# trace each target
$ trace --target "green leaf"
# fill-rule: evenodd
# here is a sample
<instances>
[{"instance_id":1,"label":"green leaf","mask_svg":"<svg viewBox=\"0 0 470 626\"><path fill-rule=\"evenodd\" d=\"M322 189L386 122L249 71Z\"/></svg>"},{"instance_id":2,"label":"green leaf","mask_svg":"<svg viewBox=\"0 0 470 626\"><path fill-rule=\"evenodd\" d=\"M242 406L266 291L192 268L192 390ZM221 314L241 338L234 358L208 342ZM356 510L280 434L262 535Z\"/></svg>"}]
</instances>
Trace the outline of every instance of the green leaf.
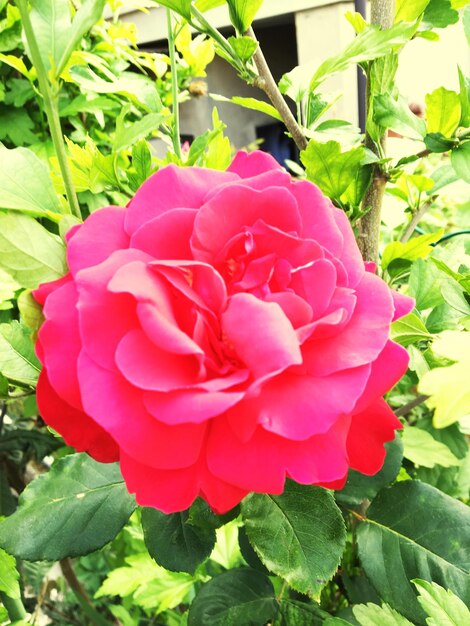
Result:
<instances>
[{"instance_id":1,"label":"green leaf","mask_svg":"<svg viewBox=\"0 0 470 626\"><path fill-rule=\"evenodd\" d=\"M470 273L461 274L463 273L453 271L449 266L440 259L435 258L431 258L431 260L436 266L440 271L449 276L461 286L464 291L468 294L470 294Z\"/></svg>"},{"instance_id":2,"label":"green leaf","mask_svg":"<svg viewBox=\"0 0 470 626\"><path fill-rule=\"evenodd\" d=\"M409 108L407 101L400 95L397 100L389 94L374 96L373 105L373 120L380 126L384 128L390 128L401 134L412 138L419 139L423 138L426 133L426 125L424 121L413 113Z\"/></svg>"},{"instance_id":3,"label":"green leaf","mask_svg":"<svg viewBox=\"0 0 470 626\"><path fill-rule=\"evenodd\" d=\"M208 558L215 544L216 535L214 529L205 529L192 525L188 521L189 511L168 515L151 508L144 508L142 512L142 525L146 545L150 554L156 561L160 565L171 571L182 571L190 573L194 573L197 567Z\"/></svg>"},{"instance_id":4,"label":"green leaf","mask_svg":"<svg viewBox=\"0 0 470 626\"><path fill-rule=\"evenodd\" d=\"M247 36L236 37L230 36L228 40L232 46L236 53L239 58L244 62L246 62L252 57L258 46L257 41Z\"/></svg>"},{"instance_id":5,"label":"green leaf","mask_svg":"<svg viewBox=\"0 0 470 626\"><path fill-rule=\"evenodd\" d=\"M386 604L379 606L377 604L369 603L365 605L358 605L353 607L353 614L361 626L376 626L380 623L380 626L414 626L411 622L401 615L396 611Z\"/></svg>"},{"instance_id":6,"label":"green leaf","mask_svg":"<svg viewBox=\"0 0 470 626\"><path fill-rule=\"evenodd\" d=\"M469 45L470 47L470 6L466 6L464 10L463 17L463 21L464 31Z\"/></svg>"},{"instance_id":7,"label":"green leaf","mask_svg":"<svg viewBox=\"0 0 470 626\"><path fill-rule=\"evenodd\" d=\"M437 465L444 467L449 467L459 465L460 461L450 450L446 445L438 441L428 432L420 428L413 426L413 427L405 425L403 432L404 456L416 465L423 467L431 468Z\"/></svg>"},{"instance_id":8,"label":"green leaf","mask_svg":"<svg viewBox=\"0 0 470 626\"><path fill-rule=\"evenodd\" d=\"M16 383L35 386L40 370L40 364L35 354L34 349L29 330L17 321L13 321L8 324L0 324L0 373L6 378Z\"/></svg>"},{"instance_id":9,"label":"green leaf","mask_svg":"<svg viewBox=\"0 0 470 626\"><path fill-rule=\"evenodd\" d=\"M40 283L56 279L66 274L67 270L64 244L59 238L48 231L31 217L17 213L0 213L0 264L21 286L29 288L36 288Z\"/></svg>"},{"instance_id":10,"label":"green leaf","mask_svg":"<svg viewBox=\"0 0 470 626\"><path fill-rule=\"evenodd\" d=\"M403 456L403 444L400 436L398 434L393 441L385 443L385 448L387 452L384 464L381 470L373 476L367 476L356 471L352 470L349 471L346 485L340 490L335 492L335 497L336 501L345 506L355 506L361 503L364 499L372 500L381 489L391 484L399 473Z\"/></svg>"},{"instance_id":11,"label":"green leaf","mask_svg":"<svg viewBox=\"0 0 470 626\"><path fill-rule=\"evenodd\" d=\"M461 115L460 96L454 91L447 90L443 87L440 87L431 93L426 95L425 99L426 103L426 112L427 128L429 133L440 133L446 137L451 137L459 125Z\"/></svg>"},{"instance_id":12,"label":"green leaf","mask_svg":"<svg viewBox=\"0 0 470 626\"><path fill-rule=\"evenodd\" d=\"M381 265L384 270L396 259L401 259L409 261L414 261L418 259L427 257L433 250L431 244L436 242L443 236L443 231L440 230L434 233L421 235L417 237L411 238L408 242L404 243L398 241L388 244L385 248L382 257Z\"/></svg>"},{"instance_id":13,"label":"green leaf","mask_svg":"<svg viewBox=\"0 0 470 626\"><path fill-rule=\"evenodd\" d=\"M278 608L272 585L268 577L258 571L246 568L227 571L212 579L202 587L191 604L188 620L188 626L257 626L269 622L276 615Z\"/></svg>"},{"instance_id":14,"label":"green leaf","mask_svg":"<svg viewBox=\"0 0 470 626\"><path fill-rule=\"evenodd\" d=\"M430 0L430 1L425 10L422 25L425 28L444 28L459 21L459 12L453 9L450 0Z\"/></svg>"},{"instance_id":15,"label":"green leaf","mask_svg":"<svg viewBox=\"0 0 470 626\"><path fill-rule=\"evenodd\" d=\"M221 95L211 94L211 96L214 100L222 102L229 102L251 110L255 110L266 114L282 122L282 119L279 113L275 107L268 103L251 97L245 97L233 96L231 99Z\"/></svg>"},{"instance_id":16,"label":"green leaf","mask_svg":"<svg viewBox=\"0 0 470 626\"><path fill-rule=\"evenodd\" d=\"M447 330L434 340L432 347L433 352L440 356L456 362L446 367L438 367L426 373L419 383L419 392L429 396L426 402L430 407L434 408L434 427L441 428L448 426L470 413L470 390L468 386L468 373L470 369L470 333Z\"/></svg>"},{"instance_id":17,"label":"green leaf","mask_svg":"<svg viewBox=\"0 0 470 626\"><path fill-rule=\"evenodd\" d=\"M74 454L55 462L49 472L36 478L20 495L18 511L0 523L0 545L11 554L26 560L46 560L55 561L66 557L84 555L97 550L113 539L127 521L136 505L134 499L127 491L117 464L100 464L85 454Z\"/></svg>"},{"instance_id":18,"label":"green leaf","mask_svg":"<svg viewBox=\"0 0 470 626\"><path fill-rule=\"evenodd\" d=\"M329 614L322 610L318 605L311 603L307 603L303 601L295 600L287 597L282 599L280 607L280 611L283 617L282 626L323 626L325 623L325 618L330 618Z\"/></svg>"},{"instance_id":19,"label":"green leaf","mask_svg":"<svg viewBox=\"0 0 470 626\"><path fill-rule=\"evenodd\" d=\"M5 593L9 598L18 599L20 598L19 578L18 570L17 572L15 558L6 553L5 551L0 549L0 591Z\"/></svg>"},{"instance_id":20,"label":"green leaf","mask_svg":"<svg viewBox=\"0 0 470 626\"><path fill-rule=\"evenodd\" d=\"M8 138L15 144L19 146L36 142L37 138L33 131L34 127L34 123L28 114L26 110L9 107L0 106L0 140L4 140Z\"/></svg>"},{"instance_id":21,"label":"green leaf","mask_svg":"<svg viewBox=\"0 0 470 626\"><path fill-rule=\"evenodd\" d=\"M389 29L381 30L376 25L370 25L357 35L353 41L340 53L328 59L321 64L313 76L310 83L310 90L315 90L326 78L346 69L351 64L374 60L398 49L406 43L415 34L418 24L402 22L393 26Z\"/></svg>"},{"instance_id":22,"label":"green leaf","mask_svg":"<svg viewBox=\"0 0 470 626\"><path fill-rule=\"evenodd\" d=\"M58 198L56 194L47 168L41 160L30 150L20 147L10 150L0 145L0 208L14 210L38 216L45 216L57 220L57 216L61 211ZM28 185L24 184L27 179Z\"/></svg>"},{"instance_id":23,"label":"green leaf","mask_svg":"<svg viewBox=\"0 0 470 626\"><path fill-rule=\"evenodd\" d=\"M56 68L56 78L59 76L66 65L73 51L79 44L82 38L95 24L100 18L103 12L107 0L84 0L75 14L72 24L67 33L67 42L58 61ZM57 5L56 1L54 4Z\"/></svg>"},{"instance_id":24,"label":"green leaf","mask_svg":"<svg viewBox=\"0 0 470 626\"><path fill-rule=\"evenodd\" d=\"M418 599L422 607L429 616L426 621L428 626L461 626L465 624L470 624L470 612L466 605L450 590L446 590L436 583L423 580L415 579L413 582L418 590L419 594Z\"/></svg>"},{"instance_id":25,"label":"green leaf","mask_svg":"<svg viewBox=\"0 0 470 626\"><path fill-rule=\"evenodd\" d=\"M85 91L89 91L99 93L117 93L122 94L139 107L155 113L160 112L162 105L156 84L148 77L127 71L121 73L119 77L114 77L110 80L106 80L101 77L89 67L77 66L73 66L70 70L70 77Z\"/></svg>"},{"instance_id":26,"label":"green leaf","mask_svg":"<svg viewBox=\"0 0 470 626\"><path fill-rule=\"evenodd\" d=\"M401 345L406 347L411 344L416 343L420 341L432 339L432 337L424 324L418 316L414 313L410 313L399 320L393 322L391 330L391 338Z\"/></svg>"},{"instance_id":27,"label":"green leaf","mask_svg":"<svg viewBox=\"0 0 470 626\"><path fill-rule=\"evenodd\" d=\"M465 602L470 602L470 578L468 574L468 538L470 530L470 510L462 503L419 481L406 480L380 492L368 509L367 516L358 527L357 538L360 560L368 578L376 589L380 597L409 619L420 623L424 623L424 615L409 580L418 577L430 577L439 584L454 591ZM443 529L452 530L444 533Z\"/></svg>"},{"instance_id":28,"label":"green leaf","mask_svg":"<svg viewBox=\"0 0 470 626\"><path fill-rule=\"evenodd\" d=\"M116 131L113 144L114 150L120 151L130 147L139 140L145 138L152 133L156 132L163 120L163 115L156 113L149 113L139 120L129 125L124 125L124 116L120 115L116 121Z\"/></svg>"},{"instance_id":29,"label":"green leaf","mask_svg":"<svg viewBox=\"0 0 470 626\"><path fill-rule=\"evenodd\" d=\"M96 599L107 595L125 598L132 596L132 606L137 606L158 613L174 608L183 603L189 603L191 594L196 580L188 574L170 572L157 565L146 552L131 555L125 558L125 566L113 569L95 594Z\"/></svg>"},{"instance_id":30,"label":"green leaf","mask_svg":"<svg viewBox=\"0 0 470 626\"><path fill-rule=\"evenodd\" d=\"M158 0L158 4L166 7L182 15L188 22L191 18L191 0Z\"/></svg>"},{"instance_id":31,"label":"green leaf","mask_svg":"<svg viewBox=\"0 0 470 626\"><path fill-rule=\"evenodd\" d=\"M322 588L335 573L345 545L345 531L343 519L331 493L323 488L301 485L288 480L283 494L279 496L252 493L242 501L241 508L247 534L252 545L266 567L271 571L285 579L292 588L316 598Z\"/></svg>"},{"instance_id":32,"label":"green leaf","mask_svg":"<svg viewBox=\"0 0 470 626\"><path fill-rule=\"evenodd\" d=\"M54 76L70 40L70 31L71 23L69 2L53 0L30 0L30 18L36 40L42 61L47 72L52 69Z\"/></svg>"},{"instance_id":33,"label":"green leaf","mask_svg":"<svg viewBox=\"0 0 470 626\"><path fill-rule=\"evenodd\" d=\"M14 279L14 278L0 267L0 310L7 310L13 307L11 300L13 300L15 296L16 291L22 287Z\"/></svg>"},{"instance_id":34,"label":"green leaf","mask_svg":"<svg viewBox=\"0 0 470 626\"><path fill-rule=\"evenodd\" d=\"M395 9L395 22L403 21L407 22L411 22L420 17L431 0L396 0Z\"/></svg>"},{"instance_id":35,"label":"green leaf","mask_svg":"<svg viewBox=\"0 0 470 626\"><path fill-rule=\"evenodd\" d=\"M424 140L427 149L435 153L441 153L446 152L450 150L455 146L456 140L447 139L442 133L438 132L436 133L429 133L425 135Z\"/></svg>"},{"instance_id":36,"label":"green leaf","mask_svg":"<svg viewBox=\"0 0 470 626\"><path fill-rule=\"evenodd\" d=\"M195 5L198 10L202 12L204 12L225 4L225 0L196 0Z\"/></svg>"},{"instance_id":37,"label":"green leaf","mask_svg":"<svg viewBox=\"0 0 470 626\"><path fill-rule=\"evenodd\" d=\"M44 320L44 317L41 306L33 297L31 290L26 289L20 293L17 299L17 305L21 316L21 320L25 325L33 334L33 336L37 333Z\"/></svg>"},{"instance_id":38,"label":"green leaf","mask_svg":"<svg viewBox=\"0 0 470 626\"><path fill-rule=\"evenodd\" d=\"M459 94L462 115L461 116L460 125L467 128L470 124L470 83L469 79L465 77L460 67L458 67L459 85L460 89ZM470 13L470 11L466 13Z\"/></svg>"},{"instance_id":39,"label":"green leaf","mask_svg":"<svg viewBox=\"0 0 470 626\"><path fill-rule=\"evenodd\" d=\"M230 20L240 34L243 34L247 31L254 19L256 14L263 3L263 0L226 0L229 8Z\"/></svg>"},{"instance_id":40,"label":"green leaf","mask_svg":"<svg viewBox=\"0 0 470 626\"><path fill-rule=\"evenodd\" d=\"M451 152L451 162L454 169L458 176L463 180L468 183L470 183L470 141L467 141L456 148Z\"/></svg>"},{"instance_id":41,"label":"green leaf","mask_svg":"<svg viewBox=\"0 0 470 626\"><path fill-rule=\"evenodd\" d=\"M306 149L301 152L301 160L306 169L308 179L318 185L325 194L331 198L339 199L342 194L346 192L350 185L356 180L356 176L366 158L366 153L362 145L342 153L340 142L330 141L323 143L311 139Z\"/></svg>"}]
</instances>

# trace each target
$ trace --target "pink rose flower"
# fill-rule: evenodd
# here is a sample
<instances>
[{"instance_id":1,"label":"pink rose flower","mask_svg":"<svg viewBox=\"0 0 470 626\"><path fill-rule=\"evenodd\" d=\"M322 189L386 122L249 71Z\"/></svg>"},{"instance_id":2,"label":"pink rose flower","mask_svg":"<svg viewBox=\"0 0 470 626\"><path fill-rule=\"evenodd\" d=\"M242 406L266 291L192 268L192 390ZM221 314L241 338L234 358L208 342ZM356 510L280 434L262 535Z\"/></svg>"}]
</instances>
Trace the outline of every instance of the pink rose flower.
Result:
<instances>
[{"instance_id":1,"label":"pink rose flower","mask_svg":"<svg viewBox=\"0 0 470 626\"><path fill-rule=\"evenodd\" d=\"M339 488L344 485L349 467L371 476L383 466L384 442L392 440L400 424L381 396L407 371L408 352L388 339L391 321L411 310L413 301L392 291L380 278L365 269L346 215L330 203L312 183L294 180L266 153L239 153L227 171L167 166L145 181L127 208L107 206L68 233L67 257L70 273L58 281L41 285L34 294L44 306L45 321L40 331L36 350L43 365L37 391L41 415L70 445L105 463L119 460L123 477L139 503L168 513L186 509L200 495L219 514L233 507L250 491L281 494L287 476L300 483Z\"/></svg>"}]
</instances>

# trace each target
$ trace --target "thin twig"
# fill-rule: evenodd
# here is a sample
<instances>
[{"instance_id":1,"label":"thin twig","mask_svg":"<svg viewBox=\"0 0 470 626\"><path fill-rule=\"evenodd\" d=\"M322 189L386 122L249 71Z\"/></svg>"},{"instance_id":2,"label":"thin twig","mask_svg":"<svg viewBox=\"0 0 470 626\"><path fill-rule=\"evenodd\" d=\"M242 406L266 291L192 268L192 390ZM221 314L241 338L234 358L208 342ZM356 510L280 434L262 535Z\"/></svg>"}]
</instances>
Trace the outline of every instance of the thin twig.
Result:
<instances>
[{"instance_id":1,"label":"thin twig","mask_svg":"<svg viewBox=\"0 0 470 626\"><path fill-rule=\"evenodd\" d=\"M429 396L424 395L420 395L398 409L397 408L394 412L397 417L407 416L411 411L413 409L423 403Z\"/></svg>"},{"instance_id":2,"label":"thin twig","mask_svg":"<svg viewBox=\"0 0 470 626\"><path fill-rule=\"evenodd\" d=\"M299 150L304 150L307 146L308 142L295 118L282 95L273 77L259 44L253 56L253 59L259 75L254 81L254 85L264 91L273 105L279 113L284 123L291 135ZM257 42L256 36L251 26L245 34Z\"/></svg>"},{"instance_id":3,"label":"thin twig","mask_svg":"<svg viewBox=\"0 0 470 626\"><path fill-rule=\"evenodd\" d=\"M416 227L424 215L432 204L432 200L429 200L421 205L418 210L414 212L411 220L400 238L400 243L405 243L409 240L413 233Z\"/></svg>"}]
</instances>

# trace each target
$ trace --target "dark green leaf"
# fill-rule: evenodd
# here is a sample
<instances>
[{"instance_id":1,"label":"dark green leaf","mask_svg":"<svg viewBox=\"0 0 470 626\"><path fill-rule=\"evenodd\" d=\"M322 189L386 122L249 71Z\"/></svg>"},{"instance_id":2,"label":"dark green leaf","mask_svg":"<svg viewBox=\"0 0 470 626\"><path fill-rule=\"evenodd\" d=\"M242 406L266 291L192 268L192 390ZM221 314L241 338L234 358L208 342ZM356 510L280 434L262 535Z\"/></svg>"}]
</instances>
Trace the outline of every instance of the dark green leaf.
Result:
<instances>
[{"instance_id":1,"label":"dark green leaf","mask_svg":"<svg viewBox=\"0 0 470 626\"><path fill-rule=\"evenodd\" d=\"M236 518L240 512L239 506L235 507L228 512L222 515L218 515L213 512L205 501L201 498L197 498L191 506L189 510L188 523L203 529L216 529L226 524Z\"/></svg>"},{"instance_id":2,"label":"dark green leaf","mask_svg":"<svg viewBox=\"0 0 470 626\"><path fill-rule=\"evenodd\" d=\"M238 530L238 540L241 553L243 557L249 566L267 575L270 575L270 573L264 565L254 550L250 543L247 535L244 526L241 526Z\"/></svg>"},{"instance_id":3,"label":"dark green leaf","mask_svg":"<svg viewBox=\"0 0 470 626\"><path fill-rule=\"evenodd\" d=\"M0 524L0 545L11 554L26 560L59 560L66 557L84 555L97 550L113 539L127 521L136 505L133 497L128 494L117 464L100 464L84 454L74 454L57 461L48 473L37 477L21 494L17 511Z\"/></svg>"},{"instance_id":4,"label":"dark green leaf","mask_svg":"<svg viewBox=\"0 0 470 626\"><path fill-rule=\"evenodd\" d=\"M312 596L318 596L321 589L335 573L345 545L345 531L342 517L330 491L317 487L300 485L288 480L283 495L273 496L265 494L251 494L242 501L241 508L247 534L253 547L267 568L283 578L296 590Z\"/></svg>"},{"instance_id":5,"label":"dark green leaf","mask_svg":"<svg viewBox=\"0 0 470 626\"><path fill-rule=\"evenodd\" d=\"M151 508L144 508L142 512L142 525L146 545L150 554L158 564L172 571L184 571L192 574L201 563L208 558L215 544L215 530L199 528L188 523L188 511L168 515Z\"/></svg>"},{"instance_id":6,"label":"dark green leaf","mask_svg":"<svg viewBox=\"0 0 470 626\"><path fill-rule=\"evenodd\" d=\"M191 604L188 621L188 626L261 626L272 620L278 610L277 602L274 595L274 590L268 577L255 570L244 568L227 571L211 580L203 586Z\"/></svg>"},{"instance_id":7,"label":"dark green leaf","mask_svg":"<svg viewBox=\"0 0 470 626\"><path fill-rule=\"evenodd\" d=\"M453 499L434 488L418 481L406 480L380 492L367 511L367 517L359 526L357 536L360 559L366 573L382 599L408 618L420 624L424 623L424 614L420 607L410 580L416 577L430 577L439 584L454 591L464 602L470 602L470 578L468 574L469 554L470 510L463 504Z\"/></svg>"},{"instance_id":8,"label":"dark green leaf","mask_svg":"<svg viewBox=\"0 0 470 626\"><path fill-rule=\"evenodd\" d=\"M15 429L2 434L0 437L0 452L12 453L18 451L24 452L33 450L35 459L39 461L46 456L64 445L61 439L52 435L51 433L42 432L35 429L28 430L19 428Z\"/></svg>"},{"instance_id":9,"label":"dark green leaf","mask_svg":"<svg viewBox=\"0 0 470 626\"><path fill-rule=\"evenodd\" d=\"M455 141L447 139L440 131L436 133L429 133L425 135L424 140L427 149L432 152L439 153L446 152L450 150L454 147Z\"/></svg>"},{"instance_id":10,"label":"dark green leaf","mask_svg":"<svg viewBox=\"0 0 470 626\"><path fill-rule=\"evenodd\" d=\"M240 34L244 34L248 30L264 0L226 0L229 8L230 20Z\"/></svg>"},{"instance_id":11,"label":"dark green leaf","mask_svg":"<svg viewBox=\"0 0 470 626\"><path fill-rule=\"evenodd\" d=\"M10 139L10 141L18 146L29 145L37 141L37 138L33 131L34 127L34 123L28 114L26 110L0 106L0 140Z\"/></svg>"},{"instance_id":12,"label":"dark green leaf","mask_svg":"<svg viewBox=\"0 0 470 626\"><path fill-rule=\"evenodd\" d=\"M12 514L16 508L16 500L12 493L11 489L9 484L4 470L0 464L0 516L8 516Z\"/></svg>"},{"instance_id":13,"label":"dark green leaf","mask_svg":"<svg viewBox=\"0 0 470 626\"><path fill-rule=\"evenodd\" d=\"M359 504L366 499L372 500L379 491L390 484L396 477L400 469L403 456L403 446L400 435L397 435L394 441L388 442L385 445L387 453L383 467L378 473L372 476L367 476L353 470L349 471L347 483L343 489L335 493L335 498L340 504L348 506L354 506Z\"/></svg>"},{"instance_id":14,"label":"dark green leaf","mask_svg":"<svg viewBox=\"0 0 470 626\"><path fill-rule=\"evenodd\" d=\"M325 611L321 610L319 606L312 603L301 602L288 598L282 600L280 607L282 618L281 626L323 626L325 618L330 617Z\"/></svg>"}]
</instances>

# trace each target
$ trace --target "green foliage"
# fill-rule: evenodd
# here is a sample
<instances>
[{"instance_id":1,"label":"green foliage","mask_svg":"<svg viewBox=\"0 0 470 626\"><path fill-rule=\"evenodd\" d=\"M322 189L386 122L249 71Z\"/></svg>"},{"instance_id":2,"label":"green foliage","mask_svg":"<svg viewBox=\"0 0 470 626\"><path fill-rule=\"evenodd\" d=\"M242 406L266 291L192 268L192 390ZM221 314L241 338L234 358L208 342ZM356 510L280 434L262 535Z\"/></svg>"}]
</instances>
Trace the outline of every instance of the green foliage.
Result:
<instances>
[{"instance_id":1,"label":"green foliage","mask_svg":"<svg viewBox=\"0 0 470 626\"><path fill-rule=\"evenodd\" d=\"M66 273L65 248L62 241L32 218L26 215L0 212L0 266L14 278L22 287L35 288L40 283L59 278Z\"/></svg>"},{"instance_id":2,"label":"green foliage","mask_svg":"<svg viewBox=\"0 0 470 626\"><path fill-rule=\"evenodd\" d=\"M470 413L470 391L467 384L470 365L470 337L469 333L447 330L435 339L432 346L433 352L439 356L454 362L446 367L438 367L426 373L420 382L419 391L429 396L427 404L434 408L434 424L436 428L446 427Z\"/></svg>"},{"instance_id":3,"label":"green foliage","mask_svg":"<svg viewBox=\"0 0 470 626\"><path fill-rule=\"evenodd\" d=\"M253 569L243 568L225 572L214 578L203 586L192 603L189 614L188 626L253 626L266 623L274 617L277 611L277 605L272 584L267 576Z\"/></svg>"},{"instance_id":4,"label":"green foliage","mask_svg":"<svg viewBox=\"0 0 470 626\"><path fill-rule=\"evenodd\" d=\"M146 545L151 556L156 560L158 564L172 571L184 571L193 574L198 566L209 557L215 544L216 536L214 528L201 527L191 524L188 511L167 515L155 509L145 508L142 512L142 523Z\"/></svg>"},{"instance_id":5,"label":"green foliage","mask_svg":"<svg viewBox=\"0 0 470 626\"><path fill-rule=\"evenodd\" d=\"M468 608L452 591L444 589L436 583L431 583L425 580L414 579L414 583L418 590L419 594L418 600L422 607L429 617L426 621L428 626L442 626L445 624L452 626L466 623L470 621L470 612Z\"/></svg>"},{"instance_id":6,"label":"green foliage","mask_svg":"<svg viewBox=\"0 0 470 626\"><path fill-rule=\"evenodd\" d=\"M287 482L284 493L279 496L260 494L250 494L242 503L242 514L249 540L265 566L271 571L282 577L296 590L313 597L318 597L319 592L332 576L337 568L345 542L345 531L342 518L331 494L324 489Z\"/></svg>"},{"instance_id":7,"label":"green foliage","mask_svg":"<svg viewBox=\"0 0 470 626\"><path fill-rule=\"evenodd\" d=\"M31 338L29 329L16 321L12 321L9 323L0 324L0 373L7 379L21 385L33 386L36 384L40 368L40 364L35 354L33 344Z\"/></svg>"},{"instance_id":8,"label":"green foliage","mask_svg":"<svg viewBox=\"0 0 470 626\"><path fill-rule=\"evenodd\" d=\"M15 210L37 216L45 216L57 220L61 211L61 206L53 187L48 171L41 160L30 150L20 147L10 150L0 146L0 187L2 191L0 198L0 208ZM25 180L29 181L28 185L24 184Z\"/></svg>"},{"instance_id":9,"label":"green foliage","mask_svg":"<svg viewBox=\"0 0 470 626\"><path fill-rule=\"evenodd\" d=\"M56 462L48 473L35 480L21 495L17 511L0 524L0 545L11 554L29 560L58 560L65 557L87 554L101 547L113 539L126 522L135 507L134 499L127 492L118 467L114 464L100 464L83 454L74 454Z\"/></svg>"},{"instance_id":10,"label":"green foliage","mask_svg":"<svg viewBox=\"0 0 470 626\"><path fill-rule=\"evenodd\" d=\"M240 34L244 34L248 30L264 0L226 0L229 10L230 18L232 23Z\"/></svg>"},{"instance_id":11,"label":"green foliage","mask_svg":"<svg viewBox=\"0 0 470 626\"><path fill-rule=\"evenodd\" d=\"M418 481L405 480L379 493L367 511L367 516L358 528L357 539L360 559L366 573L380 597L409 619L423 623L424 615L409 581L414 578L432 575L432 580L446 588L450 588L465 602L470 602L470 578L468 574L467 536L470 529L470 512L466 506L430 486ZM452 532L442 532L442 528L452 529Z\"/></svg>"},{"instance_id":12,"label":"green foliage","mask_svg":"<svg viewBox=\"0 0 470 626\"><path fill-rule=\"evenodd\" d=\"M19 574L16 568L16 563L15 559L4 551L0 549L0 592L4 592L8 596L12 598L20 598Z\"/></svg>"}]
</instances>

